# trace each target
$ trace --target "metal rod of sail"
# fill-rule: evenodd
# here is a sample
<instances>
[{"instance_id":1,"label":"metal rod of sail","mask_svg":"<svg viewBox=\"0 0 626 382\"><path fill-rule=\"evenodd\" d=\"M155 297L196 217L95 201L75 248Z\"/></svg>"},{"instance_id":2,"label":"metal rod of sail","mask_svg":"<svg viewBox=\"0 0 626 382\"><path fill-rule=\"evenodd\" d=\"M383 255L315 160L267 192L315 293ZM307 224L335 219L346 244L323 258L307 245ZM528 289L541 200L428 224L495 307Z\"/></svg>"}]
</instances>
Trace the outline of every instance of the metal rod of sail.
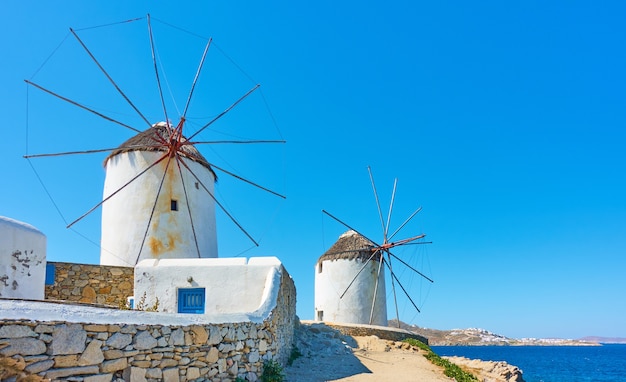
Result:
<instances>
[{"instance_id":1,"label":"metal rod of sail","mask_svg":"<svg viewBox=\"0 0 626 382\"><path fill-rule=\"evenodd\" d=\"M200 62L189 93L188 98L186 102L182 117L185 118L187 113L188 108L190 104L194 90L206 57L208 51L212 41L212 37L211 39L210 37L205 48Z\"/></svg>"},{"instance_id":2,"label":"metal rod of sail","mask_svg":"<svg viewBox=\"0 0 626 382\"><path fill-rule=\"evenodd\" d=\"M352 285L356 280L357 278L362 272L370 261L371 261L378 251L378 250L372 253L369 258L365 261L363 265L350 282L344 291L340 296L340 299L344 297L344 296Z\"/></svg>"},{"instance_id":3,"label":"metal rod of sail","mask_svg":"<svg viewBox=\"0 0 626 382\"><path fill-rule=\"evenodd\" d=\"M66 152L52 153L32 154L22 156L25 158L34 158L45 157L60 156L80 154L88 154L104 152L112 151L118 149L118 147L114 148L98 149L91 150L75 151ZM134 149L138 149L155 148L163 147L163 145L129 145L124 148Z\"/></svg>"},{"instance_id":4,"label":"metal rod of sail","mask_svg":"<svg viewBox=\"0 0 626 382\"><path fill-rule=\"evenodd\" d=\"M396 276L395 273L391 272L392 280L395 279L398 283L401 288L407 297L418 312L422 312L420 310L412 299L410 295L402 285L399 280ZM399 321L398 319L398 323L399 325Z\"/></svg>"},{"instance_id":5,"label":"metal rod of sail","mask_svg":"<svg viewBox=\"0 0 626 382\"><path fill-rule=\"evenodd\" d=\"M193 138L220 118L227 113L249 95L258 88L260 87L260 84L257 84L245 94L232 104L226 109L206 124L195 133L191 135L188 139L189 140L193 139Z\"/></svg>"},{"instance_id":6,"label":"metal rod of sail","mask_svg":"<svg viewBox=\"0 0 626 382\"><path fill-rule=\"evenodd\" d=\"M97 204L84 214L69 224L66 228L69 228L76 223L92 212L101 205L115 195L134 181L150 169L155 166L168 156L165 155L159 159L135 176L130 180L114 192L105 198Z\"/></svg>"},{"instance_id":7,"label":"metal rod of sail","mask_svg":"<svg viewBox=\"0 0 626 382\"><path fill-rule=\"evenodd\" d=\"M192 172L188 165L183 161L180 162L187 168L202 187L211 197L214 201L220 208L238 228L258 247L259 245L245 229L241 225L227 210L215 197L204 184L196 175L196 174Z\"/></svg>"},{"instance_id":8,"label":"metal rod of sail","mask_svg":"<svg viewBox=\"0 0 626 382\"><path fill-rule=\"evenodd\" d=\"M420 210L421 212L422 207L420 206L417 210L412 213L392 234L393 235L390 235L388 239L390 240L408 223Z\"/></svg>"},{"instance_id":9,"label":"metal rod of sail","mask_svg":"<svg viewBox=\"0 0 626 382\"><path fill-rule=\"evenodd\" d=\"M28 80L23 80L28 84L33 86L39 89L60 99L65 101L94 114L111 122L115 123L132 130L136 132L140 132L140 130L132 127L96 111L85 106L80 104L77 102L65 97L60 95L37 84L33 82Z\"/></svg>"},{"instance_id":10,"label":"metal rod of sail","mask_svg":"<svg viewBox=\"0 0 626 382\"><path fill-rule=\"evenodd\" d=\"M398 328L400 328L400 324L398 306L396 293L395 288L394 278L392 277L391 281L395 307L397 323L398 323ZM392 269L391 259L389 251L385 251L387 252L388 261L387 259L387 265L392 276L393 274L394 276L393 267Z\"/></svg>"},{"instance_id":11,"label":"metal rod of sail","mask_svg":"<svg viewBox=\"0 0 626 382\"><path fill-rule=\"evenodd\" d=\"M186 145L209 144L257 144L280 143L286 143L286 140L243 140L245 141L237 140L221 140L217 141L192 141L194 142L187 141L182 144Z\"/></svg>"},{"instance_id":12,"label":"metal rod of sail","mask_svg":"<svg viewBox=\"0 0 626 382\"><path fill-rule=\"evenodd\" d=\"M164 98L161 84L159 74L157 63L153 33L151 25L151 19L149 13L147 16L147 21L151 48L151 52L157 84L164 114L166 123L169 123L169 120L166 106Z\"/></svg>"},{"instance_id":13,"label":"metal rod of sail","mask_svg":"<svg viewBox=\"0 0 626 382\"><path fill-rule=\"evenodd\" d=\"M150 128L152 125L148 120L138 109L119 87L107 72L102 66L91 52L83 42L72 28L70 28L71 33L72 33L84 49L96 64L109 80L117 90L122 96L129 104L140 116L148 125Z\"/></svg>"},{"instance_id":14,"label":"metal rod of sail","mask_svg":"<svg viewBox=\"0 0 626 382\"><path fill-rule=\"evenodd\" d=\"M377 301L377 294L380 276L382 267L383 261L379 260L378 268L373 297L372 306L370 312L369 324L372 325L373 321L373 316L375 308L375 305Z\"/></svg>"},{"instance_id":15,"label":"metal rod of sail","mask_svg":"<svg viewBox=\"0 0 626 382\"><path fill-rule=\"evenodd\" d=\"M394 183L389 209L387 219L386 227L384 232L385 244L388 240L388 231L394 203L396 191L397 183L397 178L395 178Z\"/></svg>"},{"instance_id":16,"label":"metal rod of sail","mask_svg":"<svg viewBox=\"0 0 626 382\"><path fill-rule=\"evenodd\" d=\"M150 214L142 240L140 246L137 256L133 265L137 265L144 245L147 238L149 229L150 229L151 223L155 213L158 202L168 169L170 165L172 157L166 153L167 159L166 164L157 192Z\"/></svg>"},{"instance_id":17,"label":"metal rod of sail","mask_svg":"<svg viewBox=\"0 0 626 382\"><path fill-rule=\"evenodd\" d=\"M325 210L322 210L322 212L338 222L346 227L351 230L352 230L356 232L364 238L372 243L377 247L381 247L377 243L372 240L355 229L349 225L342 221Z\"/></svg>"},{"instance_id":18,"label":"metal rod of sail","mask_svg":"<svg viewBox=\"0 0 626 382\"><path fill-rule=\"evenodd\" d=\"M417 270L409 264L407 263L397 256L388 251L389 256L390 255L399 261L410 269L426 279L432 283L434 283L434 281L430 278L425 275L419 271Z\"/></svg>"},{"instance_id":19,"label":"metal rod of sail","mask_svg":"<svg viewBox=\"0 0 626 382\"><path fill-rule=\"evenodd\" d=\"M367 167L370 178L371 183L373 190L378 211L381 225L383 234L385 233L386 229L383 218L382 213L381 207L377 191L370 166Z\"/></svg>"},{"instance_id":20,"label":"metal rod of sail","mask_svg":"<svg viewBox=\"0 0 626 382\"><path fill-rule=\"evenodd\" d=\"M177 166L186 202L187 209L193 236L196 249L198 258L201 258L201 254L200 251L194 223L193 218L191 211L191 208L184 178L180 163L183 161L178 155L176 156L177 162Z\"/></svg>"},{"instance_id":21,"label":"metal rod of sail","mask_svg":"<svg viewBox=\"0 0 626 382\"><path fill-rule=\"evenodd\" d=\"M283 195L264 187L258 184L248 180L240 176L226 170L211 163L210 166L229 175L247 183L263 190L279 197L286 199L286 196Z\"/></svg>"}]
</instances>

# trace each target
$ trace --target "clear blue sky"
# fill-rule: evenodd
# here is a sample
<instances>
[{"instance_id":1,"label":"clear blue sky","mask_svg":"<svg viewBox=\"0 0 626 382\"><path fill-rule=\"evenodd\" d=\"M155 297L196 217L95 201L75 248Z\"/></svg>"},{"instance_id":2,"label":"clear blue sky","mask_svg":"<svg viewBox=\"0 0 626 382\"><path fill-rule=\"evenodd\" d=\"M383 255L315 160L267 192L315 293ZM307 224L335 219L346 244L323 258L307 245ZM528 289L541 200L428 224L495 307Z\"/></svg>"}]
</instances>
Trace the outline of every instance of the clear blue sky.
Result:
<instances>
[{"instance_id":1,"label":"clear blue sky","mask_svg":"<svg viewBox=\"0 0 626 382\"><path fill-rule=\"evenodd\" d=\"M25 85L27 78L142 128L141 123L82 50L68 31L152 15L169 83L179 108L183 105L202 50L202 40L166 26L163 21L203 36L213 36L215 45L198 85L198 97L189 109L192 123L216 114L258 82L262 90L231 112L208 140L235 137L288 140L286 145L200 148L208 159L288 196L284 201L221 177L218 194L261 245L254 249L222 214L218 214L220 256L279 256L294 279L298 290L298 316L313 319L314 263L345 229L321 213L324 208L374 239L381 240L381 230L367 171L371 165L383 205L388 206L394 178L399 178L392 230L420 205L424 208L397 238L425 232L433 243L399 252L436 281L430 286L407 273L400 274L423 312L415 315L406 301L400 301L401 319L422 326L441 329L479 327L512 337L626 336L626 28L624 3L579 1L525 2L330 2L98 2L71 1L59 3L9 0L2 3L1 22L0 97L3 113L1 215L32 224L48 236L48 260L93 263L99 262L99 215L97 211L69 231L23 154L36 153L115 147L133 134ZM145 19L135 23L78 32L140 109L160 121ZM31 162L66 220L73 220L101 199L104 155L35 159Z\"/></svg>"}]
</instances>

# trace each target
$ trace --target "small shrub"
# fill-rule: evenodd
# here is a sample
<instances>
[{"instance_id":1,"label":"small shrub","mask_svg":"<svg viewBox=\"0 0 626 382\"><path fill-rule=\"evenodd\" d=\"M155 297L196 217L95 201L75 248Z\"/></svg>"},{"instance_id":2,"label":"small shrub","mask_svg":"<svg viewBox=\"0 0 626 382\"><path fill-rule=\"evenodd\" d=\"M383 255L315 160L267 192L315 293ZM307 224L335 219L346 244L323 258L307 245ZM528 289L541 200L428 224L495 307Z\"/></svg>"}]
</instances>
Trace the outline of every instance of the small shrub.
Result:
<instances>
[{"instance_id":1,"label":"small shrub","mask_svg":"<svg viewBox=\"0 0 626 382\"><path fill-rule=\"evenodd\" d=\"M303 355L296 346L293 346L289 357L287 363L288 366L291 366L295 360Z\"/></svg>"},{"instance_id":2,"label":"small shrub","mask_svg":"<svg viewBox=\"0 0 626 382\"><path fill-rule=\"evenodd\" d=\"M263 372L261 376L261 382L283 382L285 377L283 370L280 364L273 360L269 360L264 362L263 367Z\"/></svg>"},{"instance_id":3,"label":"small shrub","mask_svg":"<svg viewBox=\"0 0 626 382\"><path fill-rule=\"evenodd\" d=\"M152 312L157 312L160 304L158 297L156 297L154 304L151 306L147 306L146 301L146 293L145 291L139 300L136 305L136 310Z\"/></svg>"}]
</instances>

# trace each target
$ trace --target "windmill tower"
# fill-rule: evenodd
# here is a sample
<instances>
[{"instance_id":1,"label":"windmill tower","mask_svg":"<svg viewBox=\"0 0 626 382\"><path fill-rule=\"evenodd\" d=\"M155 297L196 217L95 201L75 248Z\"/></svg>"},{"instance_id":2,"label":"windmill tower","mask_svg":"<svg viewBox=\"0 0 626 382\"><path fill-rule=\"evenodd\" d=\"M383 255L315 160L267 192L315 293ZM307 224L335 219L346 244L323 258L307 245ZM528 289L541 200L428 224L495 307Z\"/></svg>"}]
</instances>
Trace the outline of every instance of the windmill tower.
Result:
<instances>
[{"instance_id":1,"label":"windmill tower","mask_svg":"<svg viewBox=\"0 0 626 382\"><path fill-rule=\"evenodd\" d=\"M172 146L159 145L161 141L186 142L186 138L178 135L177 131L162 121L126 141L105 159L106 177L104 187L104 198L109 200L102 204L101 252L100 263L104 265L134 266L140 261L146 259L199 258L217 258L217 247L215 213L213 194L216 175L207 161L193 145L181 145L178 150L179 164L168 163L164 156Z\"/></svg>"},{"instance_id":2,"label":"windmill tower","mask_svg":"<svg viewBox=\"0 0 626 382\"><path fill-rule=\"evenodd\" d=\"M358 324L370 324L382 326L387 326L386 298L384 272L380 271L381 266L379 257L370 261L374 244L353 230L349 230L340 236L337 242L317 260L315 276L315 317L317 321L323 321Z\"/></svg>"}]
</instances>

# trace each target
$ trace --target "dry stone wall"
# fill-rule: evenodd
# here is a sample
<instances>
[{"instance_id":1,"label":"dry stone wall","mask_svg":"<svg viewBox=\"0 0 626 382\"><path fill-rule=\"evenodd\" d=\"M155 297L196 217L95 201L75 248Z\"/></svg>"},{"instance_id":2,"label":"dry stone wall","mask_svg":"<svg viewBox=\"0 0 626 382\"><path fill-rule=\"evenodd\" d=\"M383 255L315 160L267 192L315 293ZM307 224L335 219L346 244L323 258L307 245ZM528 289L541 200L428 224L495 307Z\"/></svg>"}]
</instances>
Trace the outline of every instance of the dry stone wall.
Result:
<instances>
[{"instance_id":1,"label":"dry stone wall","mask_svg":"<svg viewBox=\"0 0 626 382\"><path fill-rule=\"evenodd\" d=\"M47 262L55 267L54 285L45 285L45 299L109 305L118 307L125 306L128 297L133 295L134 277L134 268L129 267L93 265L58 262Z\"/></svg>"},{"instance_id":2,"label":"dry stone wall","mask_svg":"<svg viewBox=\"0 0 626 382\"><path fill-rule=\"evenodd\" d=\"M268 324L238 323L215 325L169 326L73 324L62 322L20 322L2 321L0 329L0 355L13 358L24 364L24 370L53 380L113 381L121 379L125 381L193 381L200 380L223 381L234 380L239 376L249 381L256 381L262 370L263 359L272 359L279 351L275 336Z\"/></svg>"},{"instance_id":3,"label":"dry stone wall","mask_svg":"<svg viewBox=\"0 0 626 382\"><path fill-rule=\"evenodd\" d=\"M377 336L378 338L393 341L402 341L409 338L417 340L427 345L429 344L428 338L415 333L404 330L391 327L385 327L370 325L359 325L341 324L326 322L322 323L336 330L345 335L352 336ZM312 322L308 321L306 322L310 323Z\"/></svg>"},{"instance_id":4,"label":"dry stone wall","mask_svg":"<svg viewBox=\"0 0 626 382\"><path fill-rule=\"evenodd\" d=\"M33 320L0 320L0 357L10 357L25 371L54 381L115 382L129 381L138 382L234 381L238 378L252 382L260 380L265 360L274 360L284 365L292 349L294 336L296 292L294 282L283 267L275 306L265 319L242 322L177 325L102 324ZM71 315L71 304L66 311ZM140 312L142 314L165 314Z\"/></svg>"}]
</instances>

